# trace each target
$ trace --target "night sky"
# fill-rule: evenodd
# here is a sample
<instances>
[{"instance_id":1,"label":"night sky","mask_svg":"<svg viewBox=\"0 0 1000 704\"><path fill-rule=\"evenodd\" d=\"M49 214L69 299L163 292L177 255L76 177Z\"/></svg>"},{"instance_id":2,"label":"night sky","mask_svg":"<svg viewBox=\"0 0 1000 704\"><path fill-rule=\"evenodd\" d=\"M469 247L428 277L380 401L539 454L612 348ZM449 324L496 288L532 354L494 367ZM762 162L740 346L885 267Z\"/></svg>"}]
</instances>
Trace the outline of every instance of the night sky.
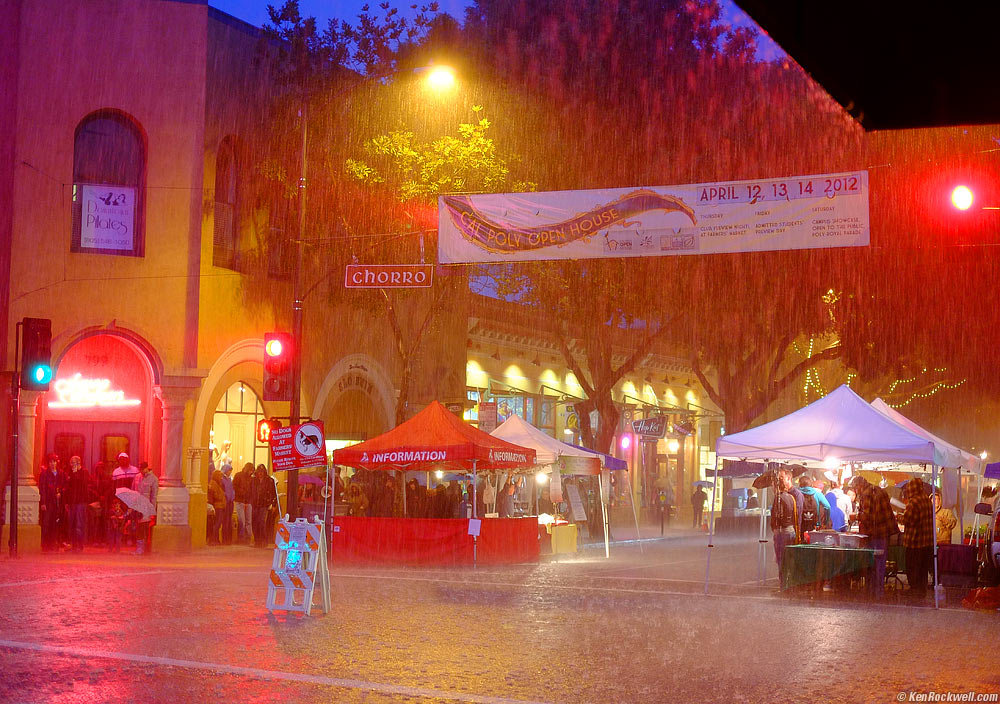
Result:
<instances>
[{"instance_id":1,"label":"night sky","mask_svg":"<svg viewBox=\"0 0 1000 704\"><path fill-rule=\"evenodd\" d=\"M300 9L303 15L316 17L321 28L325 27L328 19L332 17L354 21L363 6L367 4L377 15L381 13L378 7L378 0L366 2L365 0L300 0ZM209 0L210 5L259 27L267 21L267 0ZM737 5L727 0L720 0L723 21L740 26L749 25L757 26ZM761 31L758 41L758 57L764 60L771 60L785 55L784 51ZM465 8L472 4L472 0L438 0L440 10L460 21L464 20ZM404 14L409 12L409 6L414 4L414 0L393 3ZM277 6L281 0L272 0L270 4Z\"/></svg>"}]
</instances>

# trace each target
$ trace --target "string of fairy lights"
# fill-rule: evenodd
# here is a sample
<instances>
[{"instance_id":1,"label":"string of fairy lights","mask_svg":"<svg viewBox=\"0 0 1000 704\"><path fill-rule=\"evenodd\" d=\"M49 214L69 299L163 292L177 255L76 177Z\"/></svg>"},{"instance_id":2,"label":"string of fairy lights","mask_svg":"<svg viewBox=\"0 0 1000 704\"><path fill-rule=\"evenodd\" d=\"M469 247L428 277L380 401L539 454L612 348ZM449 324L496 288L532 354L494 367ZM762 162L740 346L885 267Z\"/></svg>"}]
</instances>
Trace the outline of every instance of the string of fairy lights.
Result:
<instances>
[{"instance_id":1,"label":"string of fairy lights","mask_svg":"<svg viewBox=\"0 0 1000 704\"><path fill-rule=\"evenodd\" d=\"M904 401L886 404L893 408L902 408L919 399L925 399L933 396L943 390L954 390L965 384L966 378L952 383L943 380L933 381L928 388L910 393ZM819 371L817 367L811 367L806 370L802 390L808 400L810 393L815 393L818 398L824 397L829 393L821 382ZM920 382L930 373L942 374L947 372L947 367L936 367L929 372L927 368L923 368L920 373L905 379L897 379L889 384L887 395L895 394L900 387ZM816 340L810 336L807 353L803 356L807 359L812 358ZM849 388L857 376L857 372L848 371L845 383ZM793 345L798 354L804 354L796 341Z\"/></svg>"}]
</instances>

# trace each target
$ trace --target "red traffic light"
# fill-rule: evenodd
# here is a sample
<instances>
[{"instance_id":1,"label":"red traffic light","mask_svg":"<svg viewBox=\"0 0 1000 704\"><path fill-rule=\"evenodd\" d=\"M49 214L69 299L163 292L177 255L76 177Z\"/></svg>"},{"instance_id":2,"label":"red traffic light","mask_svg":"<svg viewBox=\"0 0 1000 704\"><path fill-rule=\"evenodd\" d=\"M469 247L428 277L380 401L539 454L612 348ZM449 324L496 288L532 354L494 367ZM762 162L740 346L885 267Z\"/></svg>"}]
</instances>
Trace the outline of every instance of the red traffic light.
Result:
<instances>
[{"instance_id":1,"label":"red traffic light","mask_svg":"<svg viewBox=\"0 0 1000 704\"><path fill-rule=\"evenodd\" d=\"M264 369L263 400L268 401L290 401L291 397L293 359L295 351L291 334L282 332L265 333L264 342L264 354L263 365Z\"/></svg>"},{"instance_id":2,"label":"red traffic light","mask_svg":"<svg viewBox=\"0 0 1000 704\"><path fill-rule=\"evenodd\" d=\"M956 208L963 211L967 210L972 206L974 199L974 195L970 188L964 185L959 185L952 190L951 197L951 204Z\"/></svg>"}]
</instances>

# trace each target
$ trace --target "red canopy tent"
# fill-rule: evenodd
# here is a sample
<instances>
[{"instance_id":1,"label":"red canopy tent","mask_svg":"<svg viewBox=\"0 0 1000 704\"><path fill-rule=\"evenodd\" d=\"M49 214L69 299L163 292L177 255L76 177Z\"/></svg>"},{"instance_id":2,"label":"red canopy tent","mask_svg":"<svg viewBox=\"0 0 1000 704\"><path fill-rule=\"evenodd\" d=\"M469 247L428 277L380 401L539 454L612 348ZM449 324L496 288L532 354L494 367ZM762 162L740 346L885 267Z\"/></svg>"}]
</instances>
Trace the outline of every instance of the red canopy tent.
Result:
<instances>
[{"instance_id":1,"label":"red canopy tent","mask_svg":"<svg viewBox=\"0 0 1000 704\"><path fill-rule=\"evenodd\" d=\"M356 445L334 451L334 464L377 470L424 470L437 469L465 471L507 469L529 466L535 464L535 450L513 444L492 436L466 423L445 408L440 402L434 401L409 420L381 435Z\"/></svg>"},{"instance_id":2,"label":"red canopy tent","mask_svg":"<svg viewBox=\"0 0 1000 704\"><path fill-rule=\"evenodd\" d=\"M422 518L384 518L348 516L335 518L331 540L335 560L358 563L386 562L416 564L518 563L537 560L539 552L537 521L533 518L476 520L477 532L470 531L470 520ZM333 459L335 464L370 470L429 471L436 470L472 472L473 476L480 470L509 470L533 466L536 460L535 450L507 442L468 425L435 400L409 420L381 435L356 445L336 450Z\"/></svg>"}]
</instances>

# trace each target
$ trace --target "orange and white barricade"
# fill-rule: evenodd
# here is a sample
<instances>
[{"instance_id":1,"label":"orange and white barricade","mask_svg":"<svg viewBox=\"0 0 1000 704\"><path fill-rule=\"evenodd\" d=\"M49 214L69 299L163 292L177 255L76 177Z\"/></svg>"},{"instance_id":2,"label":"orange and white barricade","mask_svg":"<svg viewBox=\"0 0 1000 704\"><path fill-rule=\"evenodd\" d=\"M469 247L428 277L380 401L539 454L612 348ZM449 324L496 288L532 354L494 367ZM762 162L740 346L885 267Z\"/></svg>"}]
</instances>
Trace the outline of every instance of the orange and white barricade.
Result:
<instances>
[{"instance_id":1,"label":"orange and white barricade","mask_svg":"<svg viewBox=\"0 0 1000 704\"><path fill-rule=\"evenodd\" d=\"M286 517L279 522L276 530L274 555L270 573L266 606L271 613L277 610L304 612L307 616L311 613L315 592L320 591L322 612L328 613L330 609L330 580L326 556L326 542L322 522L311 523L302 517L293 522Z\"/></svg>"}]
</instances>

